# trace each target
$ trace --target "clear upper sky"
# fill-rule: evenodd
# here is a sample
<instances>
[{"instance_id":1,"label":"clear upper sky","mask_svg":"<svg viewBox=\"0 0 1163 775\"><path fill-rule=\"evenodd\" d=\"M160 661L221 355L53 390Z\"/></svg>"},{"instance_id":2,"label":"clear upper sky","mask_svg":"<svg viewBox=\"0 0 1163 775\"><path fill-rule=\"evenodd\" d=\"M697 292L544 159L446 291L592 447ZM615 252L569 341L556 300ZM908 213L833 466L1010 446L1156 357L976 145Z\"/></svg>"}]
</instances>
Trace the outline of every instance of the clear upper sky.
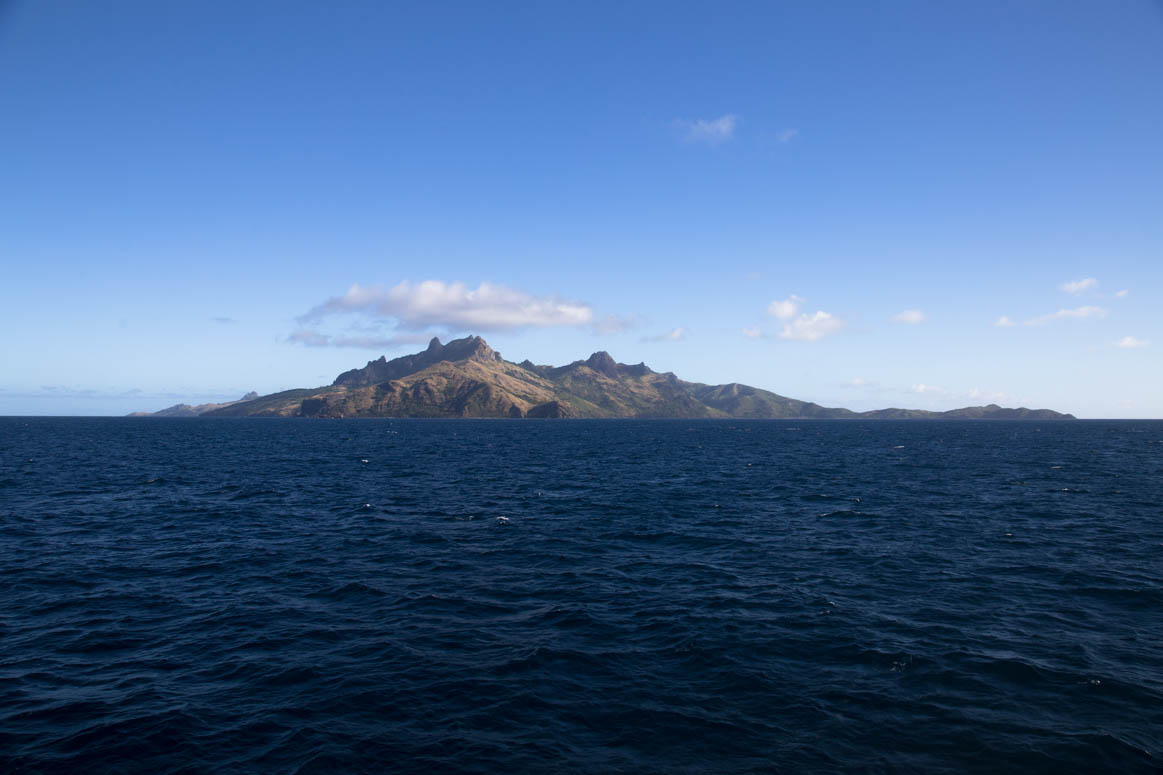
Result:
<instances>
[{"instance_id":1,"label":"clear upper sky","mask_svg":"<svg viewBox=\"0 0 1163 775\"><path fill-rule=\"evenodd\" d=\"M987 403L1053 408L1087 417L1163 417L1163 5L1145 0L978 2L553 3L211 2L0 2L0 356L0 414L115 414L328 383L342 370L421 349L417 342L478 332L509 359L561 364L598 351L702 382L742 382L830 406L942 408Z\"/></svg>"}]
</instances>

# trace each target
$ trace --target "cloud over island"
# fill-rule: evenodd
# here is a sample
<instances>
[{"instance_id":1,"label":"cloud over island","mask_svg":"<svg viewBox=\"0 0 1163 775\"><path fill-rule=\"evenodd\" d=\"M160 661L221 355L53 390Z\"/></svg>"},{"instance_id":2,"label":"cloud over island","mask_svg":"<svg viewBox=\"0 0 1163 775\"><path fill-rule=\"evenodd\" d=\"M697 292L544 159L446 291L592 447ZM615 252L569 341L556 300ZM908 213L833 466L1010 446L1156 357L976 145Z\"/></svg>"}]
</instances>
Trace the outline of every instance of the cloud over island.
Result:
<instances>
[{"instance_id":1,"label":"cloud over island","mask_svg":"<svg viewBox=\"0 0 1163 775\"><path fill-rule=\"evenodd\" d=\"M538 296L500 284L482 282L474 289L464 283L428 280L414 284L406 280L390 288L354 284L343 294L328 299L296 318L300 328L286 338L288 342L310 347L347 347L377 349L424 342L435 332L490 332L537 328L567 327L590 328L595 334L604 335L624 332L635 325L635 318L611 314L598 318L590 304L555 295ZM317 327L332 317L357 316L371 322L362 328L361 335L334 335L320 332Z\"/></svg>"},{"instance_id":2,"label":"cloud over island","mask_svg":"<svg viewBox=\"0 0 1163 775\"><path fill-rule=\"evenodd\" d=\"M301 323L314 322L338 313L364 313L378 318L394 320L401 328L413 330L437 327L494 331L527 327L588 326L594 319L593 309L585 303L555 297L539 297L501 285L483 282L474 290L463 284L429 280L414 285L406 280L389 289L352 285L345 294L331 298L299 317Z\"/></svg>"}]
</instances>

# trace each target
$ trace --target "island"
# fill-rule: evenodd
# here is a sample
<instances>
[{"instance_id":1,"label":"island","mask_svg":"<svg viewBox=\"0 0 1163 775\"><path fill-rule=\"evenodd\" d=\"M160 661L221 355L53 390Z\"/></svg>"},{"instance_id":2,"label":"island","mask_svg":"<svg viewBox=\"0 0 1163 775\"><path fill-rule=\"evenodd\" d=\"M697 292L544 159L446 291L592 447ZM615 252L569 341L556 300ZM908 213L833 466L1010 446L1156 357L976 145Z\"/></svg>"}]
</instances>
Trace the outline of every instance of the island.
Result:
<instances>
[{"instance_id":1,"label":"island","mask_svg":"<svg viewBox=\"0 0 1163 775\"><path fill-rule=\"evenodd\" d=\"M915 419L1074 420L1074 416L1046 409L1006 408L993 404L939 412L896 408L858 412L785 397L762 389L736 383L710 385L681 380L674 373L656 373L643 363L629 365L617 362L603 350L564 366L537 365L527 360L517 363L507 361L478 335L442 343L434 337L424 351L390 360L383 357L339 375L330 386L289 390L263 396L250 393L238 401L194 406L180 404L154 413L138 412L130 416L152 417L457 418L675 418L911 420Z\"/></svg>"}]
</instances>

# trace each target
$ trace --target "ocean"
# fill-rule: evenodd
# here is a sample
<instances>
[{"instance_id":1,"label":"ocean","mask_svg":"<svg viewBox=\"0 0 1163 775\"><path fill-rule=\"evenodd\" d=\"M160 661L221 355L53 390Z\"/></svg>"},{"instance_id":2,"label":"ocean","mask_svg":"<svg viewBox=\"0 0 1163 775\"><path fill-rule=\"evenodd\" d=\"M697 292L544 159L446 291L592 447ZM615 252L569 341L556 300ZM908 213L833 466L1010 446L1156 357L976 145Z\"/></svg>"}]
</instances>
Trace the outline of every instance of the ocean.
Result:
<instances>
[{"instance_id":1,"label":"ocean","mask_svg":"<svg viewBox=\"0 0 1163 775\"><path fill-rule=\"evenodd\" d=\"M1163 772L1163 422L285 420L243 419L0 418L0 771L11 773L398 773Z\"/></svg>"}]
</instances>

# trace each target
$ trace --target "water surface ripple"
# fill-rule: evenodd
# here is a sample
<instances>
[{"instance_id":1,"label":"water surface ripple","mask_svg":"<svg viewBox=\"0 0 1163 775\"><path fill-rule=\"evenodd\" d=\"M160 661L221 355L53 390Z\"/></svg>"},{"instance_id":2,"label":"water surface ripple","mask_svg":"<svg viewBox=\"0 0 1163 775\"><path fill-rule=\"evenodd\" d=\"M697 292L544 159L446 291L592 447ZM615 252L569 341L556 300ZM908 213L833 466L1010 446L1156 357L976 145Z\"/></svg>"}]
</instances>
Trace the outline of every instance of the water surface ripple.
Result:
<instances>
[{"instance_id":1,"label":"water surface ripple","mask_svg":"<svg viewBox=\"0 0 1163 775\"><path fill-rule=\"evenodd\" d=\"M334 772L613 773L1160 771L1163 761L1163 422L336 421L1 418L0 437L0 771L20 773Z\"/></svg>"}]
</instances>

